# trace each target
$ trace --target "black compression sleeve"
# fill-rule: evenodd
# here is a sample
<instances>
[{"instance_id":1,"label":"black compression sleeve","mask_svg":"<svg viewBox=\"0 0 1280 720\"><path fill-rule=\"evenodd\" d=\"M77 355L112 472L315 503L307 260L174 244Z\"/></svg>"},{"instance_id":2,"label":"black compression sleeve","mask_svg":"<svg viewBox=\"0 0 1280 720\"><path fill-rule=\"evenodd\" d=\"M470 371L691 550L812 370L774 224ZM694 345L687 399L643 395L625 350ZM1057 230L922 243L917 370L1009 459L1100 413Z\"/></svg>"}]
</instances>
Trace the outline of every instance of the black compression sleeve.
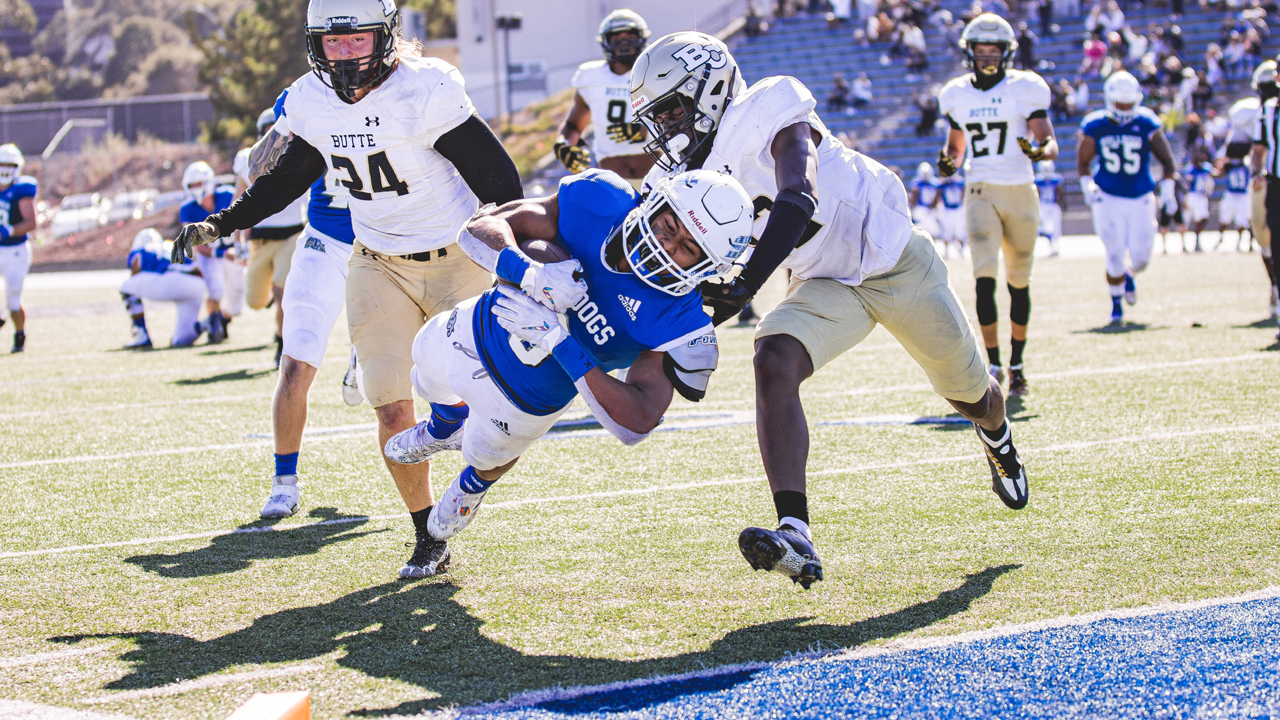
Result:
<instances>
[{"instance_id":1,"label":"black compression sleeve","mask_svg":"<svg viewBox=\"0 0 1280 720\"><path fill-rule=\"evenodd\" d=\"M812 199L805 194L783 189L777 197L771 210L769 218L753 253L739 277L753 292L758 291L765 281L797 246L811 219L816 207Z\"/></svg>"},{"instance_id":2,"label":"black compression sleeve","mask_svg":"<svg viewBox=\"0 0 1280 720\"><path fill-rule=\"evenodd\" d=\"M524 197L519 173L511 157L485 121L473 114L467 120L441 136L435 144L434 148L453 164L482 205L490 203L501 204Z\"/></svg>"},{"instance_id":3,"label":"black compression sleeve","mask_svg":"<svg viewBox=\"0 0 1280 720\"><path fill-rule=\"evenodd\" d=\"M272 169L258 178L230 207L209 217L208 221L214 224L225 238L234 231L251 228L263 220L283 210L299 197L306 193L314 182L324 176L328 169L326 161L320 152L295 134L290 141L278 162Z\"/></svg>"}]
</instances>

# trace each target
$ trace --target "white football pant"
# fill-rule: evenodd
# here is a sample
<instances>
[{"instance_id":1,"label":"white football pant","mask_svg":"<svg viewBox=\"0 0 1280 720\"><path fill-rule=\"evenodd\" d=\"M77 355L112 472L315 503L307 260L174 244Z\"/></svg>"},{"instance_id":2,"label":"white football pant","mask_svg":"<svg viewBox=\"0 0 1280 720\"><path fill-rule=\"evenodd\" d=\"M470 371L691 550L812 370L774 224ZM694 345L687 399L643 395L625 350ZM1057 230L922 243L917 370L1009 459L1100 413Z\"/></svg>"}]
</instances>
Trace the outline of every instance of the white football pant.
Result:
<instances>
[{"instance_id":1,"label":"white football pant","mask_svg":"<svg viewBox=\"0 0 1280 720\"><path fill-rule=\"evenodd\" d=\"M1116 197L1099 190L1099 200L1091 205L1095 231L1102 241L1106 249L1106 273L1112 277L1120 277L1130 270L1135 273L1143 271L1149 263L1157 227L1156 220L1156 202L1153 192L1137 198ZM1124 264L1127 251L1129 265Z\"/></svg>"},{"instance_id":2,"label":"white football pant","mask_svg":"<svg viewBox=\"0 0 1280 720\"><path fill-rule=\"evenodd\" d=\"M462 444L462 454L467 463L480 471L502 466L522 455L532 444L548 432L567 407L546 416L532 415L524 412L511 403L488 374L478 356L473 328L473 314L476 298L461 302L452 312L436 314L418 333L413 342L411 379L418 395L430 402L446 404L466 403L470 409Z\"/></svg>"},{"instance_id":3,"label":"white football pant","mask_svg":"<svg viewBox=\"0 0 1280 720\"><path fill-rule=\"evenodd\" d=\"M126 279L121 288L122 293L138 297L146 301L175 302L177 317L171 343L176 346L190 345L198 336L197 324L206 289L205 283L199 278L176 270L161 273L141 272Z\"/></svg>"},{"instance_id":4,"label":"white football pant","mask_svg":"<svg viewBox=\"0 0 1280 720\"><path fill-rule=\"evenodd\" d=\"M224 285L224 295L220 305L222 314L228 317L235 317L241 314L244 306L246 292L245 269L243 265L225 257L219 259Z\"/></svg>"},{"instance_id":5,"label":"white football pant","mask_svg":"<svg viewBox=\"0 0 1280 720\"><path fill-rule=\"evenodd\" d=\"M298 239L292 256L290 270L282 301L284 311L283 332L283 354L317 368L321 365L330 335L345 305L345 284L352 244L341 242L307 225Z\"/></svg>"},{"instance_id":6,"label":"white football pant","mask_svg":"<svg viewBox=\"0 0 1280 720\"><path fill-rule=\"evenodd\" d=\"M1222 227L1233 226L1237 228L1249 228L1251 221L1251 206L1248 192L1234 193L1229 191L1223 193L1219 208L1219 223Z\"/></svg>"},{"instance_id":7,"label":"white football pant","mask_svg":"<svg viewBox=\"0 0 1280 720\"><path fill-rule=\"evenodd\" d=\"M24 242L17 245L0 247L0 271L3 275L6 286L7 309L12 313L21 309L21 295L25 281L31 265L30 242Z\"/></svg>"},{"instance_id":8,"label":"white football pant","mask_svg":"<svg viewBox=\"0 0 1280 720\"><path fill-rule=\"evenodd\" d=\"M1200 193L1193 193L1189 192L1184 197L1184 221L1188 223L1195 223L1209 218L1209 201L1208 197Z\"/></svg>"},{"instance_id":9,"label":"white football pant","mask_svg":"<svg viewBox=\"0 0 1280 720\"><path fill-rule=\"evenodd\" d=\"M918 205L911 210L913 224L922 229L935 239L940 239L941 231L936 214L933 208Z\"/></svg>"},{"instance_id":10,"label":"white football pant","mask_svg":"<svg viewBox=\"0 0 1280 720\"><path fill-rule=\"evenodd\" d=\"M1061 236L1062 230L1062 211L1061 206L1056 203L1042 203L1040 206L1040 221L1039 232L1051 240L1056 240Z\"/></svg>"},{"instance_id":11,"label":"white football pant","mask_svg":"<svg viewBox=\"0 0 1280 720\"><path fill-rule=\"evenodd\" d=\"M963 244L967 238L967 231L963 207L953 208L940 207L936 209L942 240L953 241Z\"/></svg>"},{"instance_id":12,"label":"white football pant","mask_svg":"<svg viewBox=\"0 0 1280 720\"><path fill-rule=\"evenodd\" d=\"M224 289L224 282L222 270L222 258L207 256L194 252L194 263L200 271L206 290L209 299L216 303L220 303L223 297Z\"/></svg>"}]
</instances>

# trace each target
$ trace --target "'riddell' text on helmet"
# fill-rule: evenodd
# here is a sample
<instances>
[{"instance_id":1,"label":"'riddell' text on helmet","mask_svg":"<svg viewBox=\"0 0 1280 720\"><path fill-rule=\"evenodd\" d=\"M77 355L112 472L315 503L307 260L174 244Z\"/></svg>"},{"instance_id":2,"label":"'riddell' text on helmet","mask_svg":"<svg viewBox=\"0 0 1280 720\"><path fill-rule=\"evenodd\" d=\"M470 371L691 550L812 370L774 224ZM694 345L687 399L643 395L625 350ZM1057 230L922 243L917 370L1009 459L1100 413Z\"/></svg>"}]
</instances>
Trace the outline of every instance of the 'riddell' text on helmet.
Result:
<instances>
[{"instance_id":1,"label":"'riddell' text on helmet","mask_svg":"<svg viewBox=\"0 0 1280 720\"><path fill-rule=\"evenodd\" d=\"M396 32L398 25L398 15L393 0L309 0L305 30L309 63L315 73L325 85L332 88L344 102L354 103L357 90L378 85L394 70L396 62ZM325 54L323 39L325 35L347 35L368 32L374 33L372 53L363 57L331 60Z\"/></svg>"}]
</instances>

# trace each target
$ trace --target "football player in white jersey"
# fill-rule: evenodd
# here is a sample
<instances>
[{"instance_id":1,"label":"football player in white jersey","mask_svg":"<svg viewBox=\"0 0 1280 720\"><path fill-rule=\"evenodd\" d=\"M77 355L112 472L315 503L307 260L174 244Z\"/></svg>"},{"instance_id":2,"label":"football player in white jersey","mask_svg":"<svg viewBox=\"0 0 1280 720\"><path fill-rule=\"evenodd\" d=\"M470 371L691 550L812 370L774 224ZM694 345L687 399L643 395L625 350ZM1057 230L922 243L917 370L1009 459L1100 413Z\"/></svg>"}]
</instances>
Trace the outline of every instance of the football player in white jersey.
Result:
<instances>
[{"instance_id":1,"label":"football player in white jersey","mask_svg":"<svg viewBox=\"0 0 1280 720\"><path fill-rule=\"evenodd\" d=\"M290 270L290 262L299 234L303 231L304 214L307 198L305 193L282 211L248 230L248 253L246 275L247 303L253 310L260 310L273 300L276 307L276 354L274 360L276 367L280 366L283 344L284 307L282 302L286 278ZM250 184L250 157L252 148L243 148L233 160L233 171L237 177L237 193L243 193ZM268 108L259 115L257 122L258 138L263 138L271 129L276 120L274 108Z\"/></svg>"},{"instance_id":2,"label":"football player in white jersey","mask_svg":"<svg viewBox=\"0 0 1280 720\"><path fill-rule=\"evenodd\" d=\"M10 353L22 353L25 347L25 313L21 301L22 290L31 264L31 257L28 236L36 227L35 199L38 193L36 178L20 174L24 164L24 156L14 143L0 144L0 270L6 285L7 308L14 325L14 341ZM0 327L5 323L0 316Z\"/></svg>"},{"instance_id":3,"label":"football player in white jersey","mask_svg":"<svg viewBox=\"0 0 1280 720\"><path fill-rule=\"evenodd\" d=\"M229 210L184 228L175 245L175 254L252 225L279 211L332 170L349 192L354 241L346 285L346 314L361 368L360 387L377 414L379 452L391 436L416 424L410 375L412 339L427 319L490 287L493 276L475 264L455 245L456 232L484 202L502 203L523 197L518 171L502 144L474 110L458 70L442 60L422 57L415 47L399 39L396 9L392 0L310 0L305 31L312 72L298 79L289 89L276 114L287 119L292 137L285 146L272 148L278 157ZM428 463L410 467L383 458L411 515L416 537L413 554L400 572L402 577L425 577L437 572L449 558L447 544L432 539L425 529L433 502Z\"/></svg>"},{"instance_id":4,"label":"football player in white jersey","mask_svg":"<svg viewBox=\"0 0 1280 720\"><path fill-rule=\"evenodd\" d=\"M1275 61L1269 60L1259 64L1252 74L1251 83L1258 97L1243 98L1232 105L1228 113L1231 129L1226 148L1227 158L1247 158L1252 148L1253 132L1259 122L1262 102L1280 95L1280 87L1277 83L1277 65ZM1251 182L1249 191L1250 211L1250 221L1253 237L1257 239L1271 289L1268 303L1271 317L1276 317L1280 308L1280 292L1273 267L1273 263L1270 233L1266 220L1265 198L1267 184Z\"/></svg>"},{"instance_id":5,"label":"football player in white jersey","mask_svg":"<svg viewBox=\"0 0 1280 720\"><path fill-rule=\"evenodd\" d=\"M780 265L792 273L787 297L757 325L754 358L758 438L779 521L778 529L746 528L739 537L739 548L753 568L777 571L806 587L822 577L821 562L811 540L806 491L808 431L798 389L814 372L864 339L879 322L889 329L925 371L936 391L976 425L991 469L993 489L1008 507L1020 510L1028 501L1027 477L1014 446L999 384L988 375L981 350L929 236L911 224L906 191L897 174L842 144L817 117L813 94L794 77L770 77L747 88L725 44L704 33L680 32L655 40L637 61L632 78L633 110L648 127L655 166L644 184L652 189L658 178L698 167L728 172L747 189L757 213L755 251L732 283L703 284L704 301L714 309L714 322L722 323L742 308Z\"/></svg>"},{"instance_id":6,"label":"football player in white jersey","mask_svg":"<svg viewBox=\"0 0 1280 720\"><path fill-rule=\"evenodd\" d=\"M576 90L570 113L562 125L554 149L556 155L571 173L580 173L589 167L593 158L600 168L613 171L637 186L653 164L643 150L646 137L643 125L633 119L630 106L630 78L633 65L650 36L649 26L640 15L629 9L619 9L608 14L599 26L598 39L606 59L585 62L579 68L570 83ZM594 119L595 129L592 146L587 149L583 135Z\"/></svg>"},{"instance_id":7,"label":"football player in white jersey","mask_svg":"<svg viewBox=\"0 0 1280 720\"><path fill-rule=\"evenodd\" d=\"M1007 286L1010 294L1011 352L1009 360L1009 394L1025 393L1027 385L1023 370L1023 355L1030 312L1029 283L1039 225L1039 206L1032 163L1057 158L1058 147L1047 111L1052 96L1048 84L1037 74L1008 67L1018 45L1011 25L997 15L985 13L971 20L959 41L972 71L949 81L939 93L940 110L951 124L946 145L939 153L939 174L945 177L956 172L967 151L965 216L976 281L977 313L993 376L1002 381L1004 374L1000 358L996 282L1000 254L1003 249Z\"/></svg>"}]
</instances>

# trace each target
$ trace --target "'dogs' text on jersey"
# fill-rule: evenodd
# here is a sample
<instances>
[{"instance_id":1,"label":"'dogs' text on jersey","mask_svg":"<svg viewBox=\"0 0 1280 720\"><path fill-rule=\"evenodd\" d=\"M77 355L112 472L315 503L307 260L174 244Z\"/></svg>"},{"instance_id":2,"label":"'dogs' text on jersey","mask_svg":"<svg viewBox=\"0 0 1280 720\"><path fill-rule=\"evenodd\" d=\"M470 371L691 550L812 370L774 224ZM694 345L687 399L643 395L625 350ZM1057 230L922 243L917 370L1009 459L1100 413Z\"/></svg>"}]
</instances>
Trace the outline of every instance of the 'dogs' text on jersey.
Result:
<instances>
[{"instance_id":1,"label":"'dogs' text on jersey","mask_svg":"<svg viewBox=\"0 0 1280 720\"><path fill-rule=\"evenodd\" d=\"M352 244L355 238L349 207L349 195L347 187L342 182L348 173L337 171L331 167L324 176L314 182L309 190L306 210L307 223L315 230L343 243ZM288 118L284 114L283 106L288 93L288 88L277 99L274 109L278 119L271 130L287 137L292 134Z\"/></svg>"},{"instance_id":2,"label":"'dogs' text on jersey","mask_svg":"<svg viewBox=\"0 0 1280 720\"><path fill-rule=\"evenodd\" d=\"M912 181L912 188L916 190L917 194L915 206L923 208L931 208L934 204L936 200L939 187L936 180L925 178L917 178Z\"/></svg>"},{"instance_id":3,"label":"'dogs' text on jersey","mask_svg":"<svg viewBox=\"0 0 1280 720\"><path fill-rule=\"evenodd\" d=\"M1151 135L1161 128L1161 120L1148 108L1139 108L1135 116L1124 124L1115 123L1104 110L1095 111L1085 116L1081 123L1081 132L1095 141L1097 153L1093 173L1094 180L1102 191L1117 197L1137 198L1153 191L1155 184L1150 171Z\"/></svg>"},{"instance_id":4,"label":"'dogs' text on jersey","mask_svg":"<svg viewBox=\"0 0 1280 720\"><path fill-rule=\"evenodd\" d=\"M756 217L754 232L758 239L767 221L767 212L778 193L771 143L780 130L803 121L819 133L816 193L819 206L796 248L781 265L799 279L830 278L848 285L859 285L864 278L885 273L897 263L912 231L906 190L900 178L881 164L846 147L831 134L815 113L816 99L801 82L792 77L779 76L762 79L733 100L724 113L703 169L727 172L742 184L755 203ZM649 188L667 172L656 165L645 179Z\"/></svg>"},{"instance_id":5,"label":"'dogs' text on jersey","mask_svg":"<svg viewBox=\"0 0 1280 720\"><path fill-rule=\"evenodd\" d=\"M621 255L621 228L624 217L640 203L631 185L612 172L592 170L561 180L558 201L559 210L557 242L582 264L589 293L567 313L569 332L605 371L629 367L645 349L668 353L664 366L675 387L689 400L701 399L718 357L715 334L698 292L675 297L645 284L634 273L617 271L614 263ZM501 328L491 310L497 292L493 289L482 295L472 316L480 359L497 386L522 411L535 415L548 415L567 405L577 393L573 382L557 362L539 349L530 347Z\"/></svg>"},{"instance_id":6,"label":"'dogs' text on jersey","mask_svg":"<svg viewBox=\"0 0 1280 720\"><path fill-rule=\"evenodd\" d=\"M19 201L23 198L35 198L38 188L37 181L33 176L21 175L15 179L12 184L0 191L0 221L12 227L17 225L24 219L19 207ZM27 241L28 236L24 234L19 236L12 236L6 239L0 239L0 246L17 246Z\"/></svg>"},{"instance_id":7,"label":"'dogs' text on jersey","mask_svg":"<svg viewBox=\"0 0 1280 720\"><path fill-rule=\"evenodd\" d=\"M1048 174L1037 174L1034 182L1037 188L1041 205L1057 205L1059 189L1063 181L1063 177L1056 172Z\"/></svg>"},{"instance_id":8,"label":"'dogs' text on jersey","mask_svg":"<svg viewBox=\"0 0 1280 720\"><path fill-rule=\"evenodd\" d=\"M361 243L377 252L398 255L439 249L454 243L456 231L476 210L479 202L451 163L433 148L440 136L467 120L474 111L458 70L440 59L405 57L388 79L355 104L346 104L312 72L302 76L288 90L276 116L288 118L288 129L318 150L349 192L353 228Z\"/></svg>"},{"instance_id":9,"label":"'dogs' text on jersey","mask_svg":"<svg viewBox=\"0 0 1280 720\"><path fill-rule=\"evenodd\" d=\"M942 180L939 190L941 202L942 206L947 209L954 209L961 208L964 202L965 188L965 178L958 173Z\"/></svg>"},{"instance_id":10,"label":"'dogs' text on jersey","mask_svg":"<svg viewBox=\"0 0 1280 720\"><path fill-rule=\"evenodd\" d=\"M607 61L595 60L581 64L571 82L589 107L594 128L592 151L597 162L606 157L642 154L646 140L642 138L632 142L618 142L610 137L608 129L611 125L633 122L630 100L630 71L619 76L612 72Z\"/></svg>"},{"instance_id":11,"label":"'dogs' text on jersey","mask_svg":"<svg viewBox=\"0 0 1280 720\"><path fill-rule=\"evenodd\" d=\"M991 89L984 91L973 86L971 73L950 80L939 93L940 112L947 117L952 128L965 132L967 140L966 174L970 183L984 182L1002 185L1032 184L1034 177L1032 161L1021 151L1017 142L1018 137L1031 138L1028 128L1028 119L1046 116L1051 98L1050 88L1040 76L1032 72L1008 69L1005 78Z\"/></svg>"}]
</instances>

